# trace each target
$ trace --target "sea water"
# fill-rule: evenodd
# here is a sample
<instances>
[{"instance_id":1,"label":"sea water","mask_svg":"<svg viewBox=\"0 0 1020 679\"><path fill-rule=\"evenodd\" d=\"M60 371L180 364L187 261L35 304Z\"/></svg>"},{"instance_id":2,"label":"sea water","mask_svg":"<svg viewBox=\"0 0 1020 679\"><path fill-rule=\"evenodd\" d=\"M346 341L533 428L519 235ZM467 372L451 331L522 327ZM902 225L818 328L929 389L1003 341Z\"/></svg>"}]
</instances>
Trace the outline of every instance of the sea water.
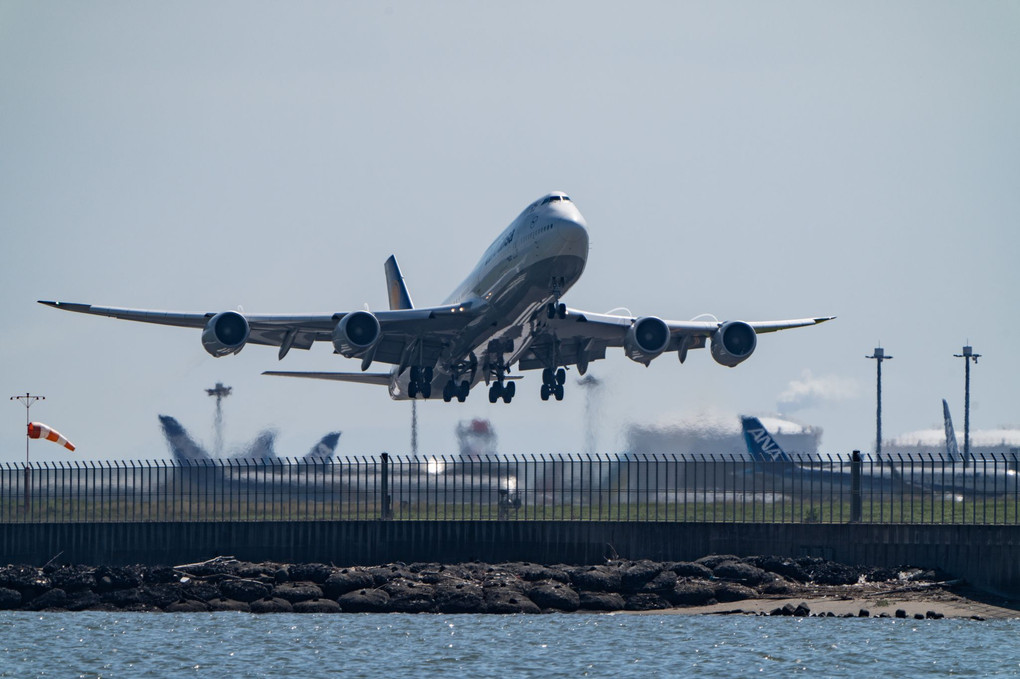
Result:
<instances>
[{"instance_id":1,"label":"sea water","mask_svg":"<svg viewBox=\"0 0 1020 679\"><path fill-rule=\"evenodd\" d=\"M757 675L832 677L1020 676L1020 620L990 621L953 620L793 618L726 616L557 614L536 616L360 614L322 615L216 613L212 614L0 612L0 677L160 677L542 677L737 677Z\"/></svg>"}]
</instances>

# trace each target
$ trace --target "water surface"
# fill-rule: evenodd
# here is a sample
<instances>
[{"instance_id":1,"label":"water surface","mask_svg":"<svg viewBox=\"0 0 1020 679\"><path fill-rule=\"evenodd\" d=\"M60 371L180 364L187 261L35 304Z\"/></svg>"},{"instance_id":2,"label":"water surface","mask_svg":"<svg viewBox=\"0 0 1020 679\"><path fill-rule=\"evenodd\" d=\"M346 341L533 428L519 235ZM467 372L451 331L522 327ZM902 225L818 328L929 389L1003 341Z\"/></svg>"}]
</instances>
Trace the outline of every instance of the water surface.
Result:
<instances>
[{"instance_id":1,"label":"water surface","mask_svg":"<svg viewBox=\"0 0 1020 679\"><path fill-rule=\"evenodd\" d=\"M1003 621L792 618L725 616L559 614L536 616L363 614L301 615L110 613L50 613L0 612L0 677L376 677L732 677L779 673L780 677L796 673L817 677L904 676L1020 676L1020 620Z\"/></svg>"}]
</instances>

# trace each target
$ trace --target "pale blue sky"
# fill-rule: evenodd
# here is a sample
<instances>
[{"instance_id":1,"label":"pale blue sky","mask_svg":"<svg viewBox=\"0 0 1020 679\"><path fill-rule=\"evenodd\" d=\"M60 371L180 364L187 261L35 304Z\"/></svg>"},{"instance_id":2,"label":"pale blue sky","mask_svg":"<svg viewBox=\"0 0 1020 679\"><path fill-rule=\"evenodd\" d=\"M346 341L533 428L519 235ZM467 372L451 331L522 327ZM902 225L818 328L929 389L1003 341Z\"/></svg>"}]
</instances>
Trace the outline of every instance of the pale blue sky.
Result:
<instances>
[{"instance_id":1,"label":"pale blue sky","mask_svg":"<svg viewBox=\"0 0 1020 679\"><path fill-rule=\"evenodd\" d=\"M357 370L325 344L277 362L275 349L251 346L238 356L215 360L203 351L197 332L60 313L35 304L37 298L192 311L304 312L386 307L382 261L395 253L417 304L438 303L458 284L497 233L529 202L552 189L568 191L588 221L592 246L585 275L564 301L597 312L620 306L676 320L703 313L752 320L838 314L826 326L761 337L756 355L735 370L716 365L707 352L694 352L683 367L669 354L645 368L616 351L590 371L607 382L598 437L604 453L624 448L623 427L716 414L782 413L824 429L823 449L838 452L874 447L874 361L864 360L880 340L895 358L884 370L885 433L890 436L940 423L940 399L948 398L962 429L963 365L952 357L968 339L984 357L972 373L972 429L1018 426L1020 183L1020 4L1015 2L693 3L256 3L0 2L0 310L3 320L0 377L4 397L31 391L48 397L31 412L79 445L74 459L165 457L156 414L172 414L212 447L213 401L202 391L219 380L235 388L224 404L228 448L275 426L280 455L301 455L326 430L343 429L339 452L362 455L408 451L410 403L390 401L384 388L261 377L264 369ZM528 373L513 404L491 404L479 389L462 405L431 402L420 406L422 452L455 453L454 426L461 418L490 417L506 452L572 452L584 446L584 397L571 380L563 403L541 403L538 379ZM24 408L10 401L0 415L0 462L24 459ZM34 442L33 459L70 459L62 448ZM783 400L797 382L815 386L812 399Z\"/></svg>"}]
</instances>

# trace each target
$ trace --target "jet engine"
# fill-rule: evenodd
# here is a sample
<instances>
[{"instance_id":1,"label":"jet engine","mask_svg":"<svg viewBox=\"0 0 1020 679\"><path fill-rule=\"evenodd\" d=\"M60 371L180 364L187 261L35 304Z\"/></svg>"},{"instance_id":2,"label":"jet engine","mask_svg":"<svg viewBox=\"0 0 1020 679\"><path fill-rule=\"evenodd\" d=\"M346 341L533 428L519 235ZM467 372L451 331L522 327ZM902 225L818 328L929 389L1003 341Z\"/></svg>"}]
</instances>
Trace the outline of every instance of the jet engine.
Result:
<instances>
[{"instance_id":1,"label":"jet engine","mask_svg":"<svg viewBox=\"0 0 1020 679\"><path fill-rule=\"evenodd\" d=\"M338 353L348 358L362 355L374 346L381 334L381 328L378 319L371 313L367 311L356 311L345 315L337 325L333 333L333 343Z\"/></svg>"},{"instance_id":2,"label":"jet engine","mask_svg":"<svg viewBox=\"0 0 1020 679\"><path fill-rule=\"evenodd\" d=\"M207 323L202 334L202 343L206 351L215 358L238 353L243 347L249 338L250 330L249 324L243 315L234 311L227 311L214 315Z\"/></svg>"},{"instance_id":3,"label":"jet engine","mask_svg":"<svg viewBox=\"0 0 1020 679\"><path fill-rule=\"evenodd\" d=\"M628 330L624 340L624 350L627 357L637 362L647 365L668 347L670 340L669 328L664 321L656 317L641 317Z\"/></svg>"},{"instance_id":4,"label":"jet engine","mask_svg":"<svg viewBox=\"0 0 1020 679\"><path fill-rule=\"evenodd\" d=\"M730 321L722 324L711 337L711 354L716 362L727 367L734 367L750 357L756 347L756 334L754 330L748 323L741 321Z\"/></svg>"}]
</instances>

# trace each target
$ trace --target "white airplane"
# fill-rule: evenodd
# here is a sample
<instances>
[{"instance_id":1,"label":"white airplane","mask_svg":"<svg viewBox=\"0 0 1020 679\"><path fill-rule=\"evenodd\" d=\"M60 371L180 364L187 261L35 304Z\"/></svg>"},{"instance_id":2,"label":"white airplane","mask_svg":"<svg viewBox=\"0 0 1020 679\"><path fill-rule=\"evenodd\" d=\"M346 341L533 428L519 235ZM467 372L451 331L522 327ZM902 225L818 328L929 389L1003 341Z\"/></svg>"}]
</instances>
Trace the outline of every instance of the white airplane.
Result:
<instances>
[{"instance_id":1,"label":"white airplane","mask_svg":"<svg viewBox=\"0 0 1020 679\"><path fill-rule=\"evenodd\" d=\"M683 364L689 350L709 346L712 357L719 363L732 368L750 357L756 347L756 334L814 325L835 317L756 322L732 321L666 321L656 317L591 313L566 307L560 299L580 278L587 261L589 242L585 219L565 193L555 191L533 202L498 236L463 283L439 306L414 308L394 256L385 261L390 310L373 312L367 310L299 315L246 314L238 311L187 313L104 307L85 304L45 301L39 303L65 310L164 325L201 328L203 346L214 358L237 353L247 344L278 346L280 360L293 348L309 350L315 341L330 342L341 356L361 359L361 373L268 371L264 374L388 385L392 399L430 398L434 388L442 391L444 401L465 400L472 386L483 380L489 387L489 402L510 402L517 391L511 369L542 370L541 398L562 400L567 367L574 365L583 376L590 362L605 358L607 347L622 347L627 357L646 366L662 353L675 351ZM394 366L387 372L366 372L374 362Z\"/></svg>"},{"instance_id":2,"label":"white airplane","mask_svg":"<svg viewBox=\"0 0 1020 679\"><path fill-rule=\"evenodd\" d=\"M946 460L938 472L930 474L928 479L921 479L917 484L931 486L937 490L987 495L1016 495L1020 486L1020 482L1016 469L1011 469L1006 455L982 455L979 459L971 452L968 457L960 452L947 401L942 399L946 439Z\"/></svg>"}]
</instances>

